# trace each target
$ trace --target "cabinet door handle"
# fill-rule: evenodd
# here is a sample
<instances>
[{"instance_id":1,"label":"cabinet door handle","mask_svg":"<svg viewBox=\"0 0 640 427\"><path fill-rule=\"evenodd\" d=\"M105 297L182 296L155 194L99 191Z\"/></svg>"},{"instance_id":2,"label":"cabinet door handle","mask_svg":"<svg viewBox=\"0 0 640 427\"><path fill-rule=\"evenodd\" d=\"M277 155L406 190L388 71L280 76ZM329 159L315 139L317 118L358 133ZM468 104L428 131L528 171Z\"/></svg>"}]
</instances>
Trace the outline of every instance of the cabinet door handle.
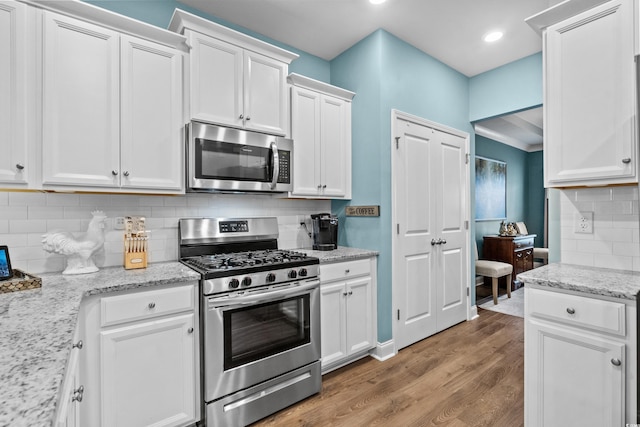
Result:
<instances>
[{"instance_id":1,"label":"cabinet door handle","mask_svg":"<svg viewBox=\"0 0 640 427\"><path fill-rule=\"evenodd\" d=\"M241 121L244 117L244 115L242 114L241 115L240 113L239 118Z\"/></svg>"},{"instance_id":2,"label":"cabinet door handle","mask_svg":"<svg viewBox=\"0 0 640 427\"><path fill-rule=\"evenodd\" d=\"M123 171L123 175L126 177L128 177L130 175L129 171L125 171L124 173Z\"/></svg>"},{"instance_id":3,"label":"cabinet door handle","mask_svg":"<svg viewBox=\"0 0 640 427\"><path fill-rule=\"evenodd\" d=\"M81 340L79 341L78 342L73 344L72 347L72 348L76 348L81 349L83 348L83 341Z\"/></svg>"},{"instance_id":4,"label":"cabinet door handle","mask_svg":"<svg viewBox=\"0 0 640 427\"><path fill-rule=\"evenodd\" d=\"M612 357L611 362L614 366L620 366L621 364L621 360L617 358L613 358Z\"/></svg>"},{"instance_id":5,"label":"cabinet door handle","mask_svg":"<svg viewBox=\"0 0 640 427\"><path fill-rule=\"evenodd\" d=\"M575 314L575 309L570 307L569 306L566 310L568 314L572 315Z\"/></svg>"},{"instance_id":6,"label":"cabinet door handle","mask_svg":"<svg viewBox=\"0 0 640 427\"><path fill-rule=\"evenodd\" d=\"M194 332L194 328L193 327L189 327L187 331L190 335L192 333Z\"/></svg>"},{"instance_id":7,"label":"cabinet door handle","mask_svg":"<svg viewBox=\"0 0 640 427\"><path fill-rule=\"evenodd\" d=\"M350 269L345 269L345 274L349 274L350 273Z\"/></svg>"},{"instance_id":8,"label":"cabinet door handle","mask_svg":"<svg viewBox=\"0 0 640 427\"><path fill-rule=\"evenodd\" d=\"M118 175L118 171L116 170L112 170L111 172L113 176L117 176Z\"/></svg>"},{"instance_id":9,"label":"cabinet door handle","mask_svg":"<svg viewBox=\"0 0 640 427\"><path fill-rule=\"evenodd\" d=\"M631 162L631 158L623 158L622 161L622 163L627 164L629 164Z\"/></svg>"},{"instance_id":10,"label":"cabinet door handle","mask_svg":"<svg viewBox=\"0 0 640 427\"><path fill-rule=\"evenodd\" d=\"M152 302L148 304L149 309L151 309L155 308L156 305L155 302Z\"/></svg>"},{"instance_id":11,"label":"cabinet door handle","mask_svg":"<svg viewBox=\"0 0 640 427\"><path fill-rule=\"evenodd\" d=\"M247 116L246 119L246 121L250 121L251 120L250 116Z\"/></svg>"},{"instance_id":12,"label":"cabinet door handle","mask_svg":"<svg viewBox=\"0 0 640 427\"><path fill-rule=\"evenodd\" d=\"M347 296L348 295L347 292L343 292L343 296Z\"/></svg>"},{"instance_id":13,"label":"cabinet door handle","mask_svg":"<svg viewBox=\"0 0 640 427\"><path fill-rule=\"evenodd\" d=\"M18 164L17 162L16 167L18 170L22 170L26 167L23 164L19 163Z\"/></svg>"},{"instance_id":14,"label":"cabinet door handle","mask_svg":"<svg viewBox=\"0 0 640 427\"><path fill-rule=\"evenodd\" d=\"M439 243L438 242L436 239L432 239L431 241L431 245L433 246Z\"/></svg>"},{"instance_id":15,"label":"cabinet door handle","mask_svg":"<svg viewBox=\"0 0 640 427\"><path fill-rule=\"evenodd\" d=\"M82 402L83 398L84 386L81 385L81 386L74 390L73 394L72 401Z\"/></svg>"},{"instance_id":16,"label":"cabinet door handle","mask_svg":"<svg viewBox=\"0 0 640 427\"><path fill-rule=\"evenodd\" d=\"M349 291L348 294L350 297L353 293L353 291Z\"/></svg>"}]
</instances>

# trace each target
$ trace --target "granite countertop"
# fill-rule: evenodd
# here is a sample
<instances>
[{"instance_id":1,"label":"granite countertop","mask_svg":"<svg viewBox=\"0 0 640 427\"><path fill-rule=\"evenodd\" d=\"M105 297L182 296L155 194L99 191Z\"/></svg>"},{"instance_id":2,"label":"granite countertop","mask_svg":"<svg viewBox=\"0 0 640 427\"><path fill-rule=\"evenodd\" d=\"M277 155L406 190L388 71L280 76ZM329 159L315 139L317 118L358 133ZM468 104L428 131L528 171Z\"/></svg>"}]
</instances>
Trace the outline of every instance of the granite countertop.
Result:
<instances>
[{"instance_id":1,"label":"granite countertop","mask_svg":"<svg viewBox=\"0 0 640 427\"><path fill-rule=\"evenodd\" d=\"M534 285L563 290L567 290L602 296L631 300L635 300L640 288L640 273L631 271L589 267L569 264L558 263L546 265L517 275L526 285Z\"/></svg>"},{"instance_id":2,"label":"granite countertop","mask_svg":"<svg viewBox=\"0 0 640 427\"><path fill-rule=\"evenodd\" d=\"M319 258L321 264L328 263L345 261L368 258L379 254L377 251L347 247L339 246L337 249L329 251L323 251L308 249L295 249L295 251L301 252L311 256Z\"/></svg>"},{"instance_id":3,"label":"granite countertop","mask_svg":"<svg viewBox=\"0 0 640 427\"><path fill-rule=\"evenodd\" d=\"M60 390L71 349L81 301L86 296L173 283L192 282L199 279L199 274L178 262L150 264L146 269L126 270L122 267L102 269L96 273L68 276L57 274L42 274L42 288L1 294L0 295L0 426L25 427L53 426Z\"/></svg>"}]
</instances>

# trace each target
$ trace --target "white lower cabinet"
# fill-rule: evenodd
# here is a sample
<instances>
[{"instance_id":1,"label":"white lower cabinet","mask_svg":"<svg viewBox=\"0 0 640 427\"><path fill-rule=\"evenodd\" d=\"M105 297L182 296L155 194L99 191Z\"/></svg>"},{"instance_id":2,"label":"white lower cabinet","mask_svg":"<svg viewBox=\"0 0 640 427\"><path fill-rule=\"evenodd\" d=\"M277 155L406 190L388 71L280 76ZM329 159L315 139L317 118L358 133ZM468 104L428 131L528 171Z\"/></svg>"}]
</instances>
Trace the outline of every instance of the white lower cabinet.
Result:
<instances>
[{"instance_id":1,"label":"white lower cabinet","mask_svg":"<svg viewBox=\"0 0 640 427\"><path fill-rule=\"evenodd\" d=\"M376 344L377 324L376 315L376 258L334 263L320 266L321 314L321 360L323 373L327 372L367 355Z\"/></svg>"},{"instance_id":2,"label":"white lower cabinet","mask_svg":"<svg viewBox=\"0 0 640 427\"><path fill-rule=\"evenodd\" d=\"M619 302L544 290L527 288L525 295L526 312L525 319L525 424L529 427L578 426L613 427L635 422L636 368L635 341L635 306Z\"/></svg>"},{"instance_id":3,"label":"white lower cabinet","mask_svg":"<svg viewBox=\"0 0 640 427\"><path fill-rule=\"evenodd\" d=\"M81 340L80 323L74 335L72 347L67 366L62 388L61 401L57 411L55 427L78 427L82 426L80 419L80 412L85 390L81 372L81 365L84 363L82 350L84 341Z\"/></svg>"},{"instance_id":4,"label":"white lower cabinet","mask_svg":"<svg viewBox=\"0 0 640 427\"><path fill-rule=\"evenodd\" d=\"M199 374L196 284L190 284L107 296L93 300L87 305L87 332L89 364L90 368L87 391L90 385L91 393L86 394L87 405L83 409L82 425L107 427L116 426L139 426L172 427L193 425L199 418Z\"/></svg>"}]
</instances>

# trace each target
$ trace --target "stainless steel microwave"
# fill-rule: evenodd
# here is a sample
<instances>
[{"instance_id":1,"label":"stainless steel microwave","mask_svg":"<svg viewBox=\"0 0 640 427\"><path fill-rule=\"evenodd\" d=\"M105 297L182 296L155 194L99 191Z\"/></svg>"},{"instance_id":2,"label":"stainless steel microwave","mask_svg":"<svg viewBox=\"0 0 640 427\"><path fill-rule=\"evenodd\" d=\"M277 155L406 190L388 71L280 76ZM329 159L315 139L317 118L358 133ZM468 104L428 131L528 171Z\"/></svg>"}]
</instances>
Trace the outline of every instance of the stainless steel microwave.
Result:
<instances>
[{"instance_id":1,"label":"stainless steel microwave","mask_svg":"<svg viewBox=\"0 0 640 427\"><path fill-rule=\"evenodd\" d=\"M292 190L292 177L293 141L286 138L249 131L192 121L187 127L186 160L187 192L287 192Z\"/></svg>"}]
</instances>

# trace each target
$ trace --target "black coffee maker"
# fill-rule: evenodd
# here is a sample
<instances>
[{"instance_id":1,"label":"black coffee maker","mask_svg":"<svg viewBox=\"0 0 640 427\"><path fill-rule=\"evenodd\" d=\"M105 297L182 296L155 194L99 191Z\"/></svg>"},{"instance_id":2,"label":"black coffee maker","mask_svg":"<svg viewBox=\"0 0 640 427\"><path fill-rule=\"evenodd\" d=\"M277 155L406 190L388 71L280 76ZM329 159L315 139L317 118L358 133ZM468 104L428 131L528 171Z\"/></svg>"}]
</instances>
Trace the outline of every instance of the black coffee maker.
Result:
<instances>
[{"instance_id":1,"label":"black coffee maker","mask_svg":"<svg viewBox=\"0 0 640 427\"><path fill-rule=\"evenodd\" d=\"M337 249L338 231L338 218L328 213L311 214L313 233L313 249L318 250L325 251Z\"/></svg>"}]
</instances>

